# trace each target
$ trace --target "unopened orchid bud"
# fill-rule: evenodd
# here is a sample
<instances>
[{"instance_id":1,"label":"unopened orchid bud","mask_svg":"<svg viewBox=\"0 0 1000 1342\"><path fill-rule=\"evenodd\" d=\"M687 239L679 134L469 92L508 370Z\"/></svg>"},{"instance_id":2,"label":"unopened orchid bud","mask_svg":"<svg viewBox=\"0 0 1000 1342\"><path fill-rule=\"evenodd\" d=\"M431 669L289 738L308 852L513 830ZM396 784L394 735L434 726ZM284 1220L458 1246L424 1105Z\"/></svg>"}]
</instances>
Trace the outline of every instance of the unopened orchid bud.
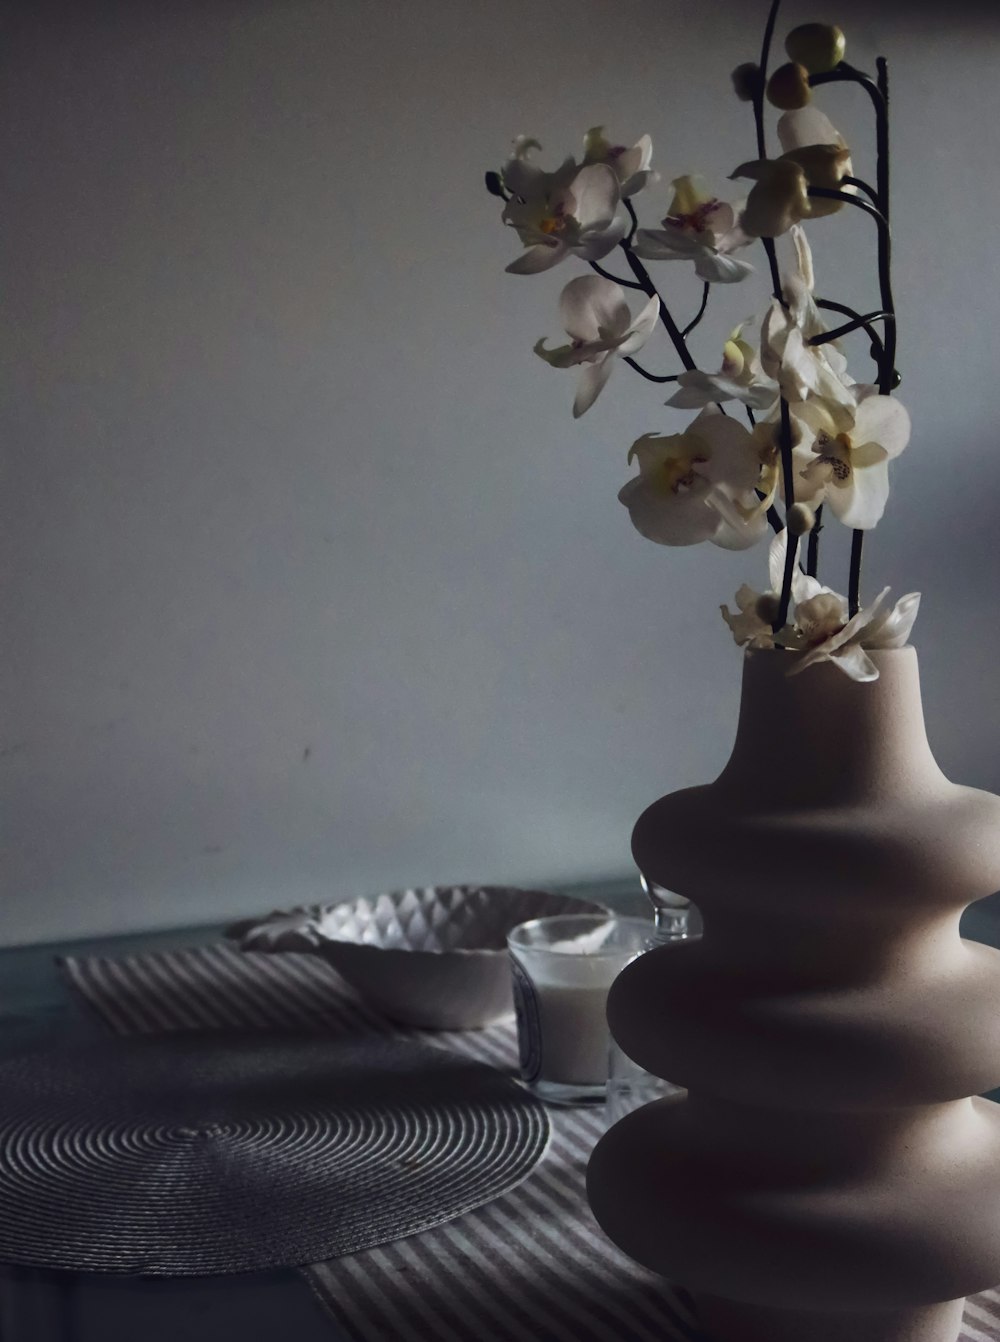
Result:
<instances>
[{"instance_id":1,"label":"unopened orchid bud","mask_svg":"<svg viewBox=\"0 0 1000 1342\"><path fill-rule=\"evenodd\" d=\"M768 592L759 596L755 604L754 610L756 615L763 623L773 626L778 619L780 612L780 598L776 593Z\"/></svg>"},{"instance_id":2,"label":"unopened orchid bud","mask_svg":"<svg viewBox=\"0 0 1000 1342\"><path fill-rule=\"evenodd\" d=\"M802 65L795 62L791 62L779 67L771 76L767 84L766 93L769 103L782 110L798 110L806 106L811 100L811 91L808 81L809 71Z\"/></svg>"},{"instance_id":3,"label":"unopened orchid bud","mask_svg":"<svg viewBox=\"0 0 1000 1342\"><path fill-rule=\"evenodd\" d=\"M790 535L801 536L807 534L813 530L816 522L815 514L812 508L803 503L795 503L788 510L786 514L786 525Z\"/></svg>"},{"instance_id":4,"label":"unopened orchid bud","mask_svg":"<svg viewBox=\"0 0 1000 1342\"><path fill-rule=\"evenodd\" d=\"M846 41L843 31L838 26L819 23L807 23L797 27L788 34L785 43L785 48L790 60L802 66L811 74L825 73L834 69L845 57Z\"/></svg>"},{"instance_id":5,"label":"unopened orchid bud","mask_svg":"<svg viewBox=\"0 0 1000 1342\"><path fill-rule=\"evenodd\" d=\"M752 102L763 90L763 74L760 67L751 61L738 66L731 74L734 90L738 99L745 102Z\"/></svg>"}]
</instances>

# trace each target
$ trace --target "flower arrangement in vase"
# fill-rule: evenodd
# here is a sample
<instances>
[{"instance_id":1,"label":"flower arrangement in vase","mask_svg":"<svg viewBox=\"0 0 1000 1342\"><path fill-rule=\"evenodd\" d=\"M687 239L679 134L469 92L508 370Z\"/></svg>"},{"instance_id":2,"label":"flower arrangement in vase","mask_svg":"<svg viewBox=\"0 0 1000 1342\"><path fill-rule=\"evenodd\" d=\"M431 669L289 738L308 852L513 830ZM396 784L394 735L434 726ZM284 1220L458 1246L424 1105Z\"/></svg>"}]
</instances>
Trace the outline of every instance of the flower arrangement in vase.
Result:
<instances>
[{"instance_id":1,"label":"flower arrangement in vase","mask_svg":"<svg viewBox=\"0 0 1000 1342\"><path fill-rule=\"evenodd\" d=\"M524 249L506 269L517 276L542 273L572 258L588 263L591 272L571 279L560 296L560 314L569 342L552 348L539 339L534 351L554 368L579 372L572 413L579 418L595 403L620 361L651 383L677 384L666 405L698 412L680 434L643 434L627 453L639 470L618 495L642 536L666 546L708 542L736 551L753 547L770 531L769 591L739 588L736 614L722 611L739 645L801 651L793 671L830 658L853 679L876 679L877 671L864 649L903 646L915 619L920 596L912 593L888 609L885 590L864 610L859 601L864 535L882 519L889 491L888 463L907 447L910 419L896 395L895 324L890 268L887 68L880 60L875 81L845 62L843 33L831 26L807 23L788 35L789 61L766 79L765 72L778 5L768 17L763 63L742 65L733 75L737 95L753 104L757 157L736 167L731 177L752 183L746 198L729 204L713 196L692 176L676 178L666 215L657 228L640 228L634 201L657 181L648 134L630 148L612 144L599 126L586 134L582 162L569 157L553 172L537 166L538 141L520 136L501 172L487 174L487 187L504 201L503 220L518 236ZM878 258L878 305L862 314L833 299L817 298L807 224L845 209L861 210L871 218ZM736 324L724 344L717 372L698 368L689 343L719 285L729 294L755 270L747 256L760 243L771 279L772 299L757 321ZM874 185L853 176L850 149L813 99L813 88L832 81L855 83L870 96L875 112L877 152ZM703 283L702 306L682 328L646 268L668 260L690 265ZM846 598L819 583L820 532L829 516L854 532ZM654 373L636 358L659 324L669 339L682 371ZM866 333L874 366L855 379L839 346L855 330ZM776 125L782 154L769 159L765 119L767 99L785 109ZM628 292L646 299L636 314L629 306ZM784 278L779 267L778 244L789 253ZM832 330L823 318L828 312L840 319Z\"/></svg>"},{"instance_id":2,"label":"flower arrangement in vase","mask_svg":"<svg viewBox=\"0 0 1000 1342\"><path fill-rule=\"evenodd\" d=\"M733 72L735 95L753 107L756 156L734 167L732 180L749 184L744 198L723 202L691 177L678 177L659 227L640 228L635 201L655 188L650 136L621 147L595 127L585 136L583 158L542 169L536 141L522 137L488 185L523 248L507 270L532 276L574 258L590 267L563 288L559 308L568 343L534 348L553 368L577 371L573 415L585 415L622 362L647 382L674 385L667 406L695 412L683 432L640 436L627 454L638 470L618 494L639 533L658 544L749 550L771 535L764 591L744 583L722 615L745 654L740 722L731 759L716 782L660 798L637 821L632 850L645 878L697 903L704 915L704 939L653 950L624 970L611 991L608 1016L617 1041L639 1065L685 1089L627 1115L597 1144L587 1177L592 1208L608 1235L633 1257L690 1289L714 1342L955 1342L966 1296L1000 1279L1000 1110L976 1097L1000 1081L1000 953L959 938L961 910L1000 886L1000 798L948 782L933 760L924 731L915 652L907 644L920 596L861 598L862 546L887 506L890 462L907 447L911 422L898 398L890 236L888 69L880 58L873 78L845 61L845 36L835 25L804 23L786 35L787 62L769 70L780 0L772 0L759 59ZM809 238L850 209L871 220L879 293L866 312L818 294ZM716 369L700 368L689 343L716 292L737 293L760 256L772 296L757 321L734 324ZM828 83L851 85L870 100L876 141L874 182L855 175L850 148L813 98ZM703 284L701 307L682 325L648 269L666 261L692 266ZM820 582L820 536L830 521L851 531L846 595ZM654 371L647 348L657 326L667 334L680 370ZM840 345L863 332L871 362L856 377ZM780 152L771 156L767 121L773 106ZM780 761L764 779L760 760Z\"/></svg>"}]
</instances>

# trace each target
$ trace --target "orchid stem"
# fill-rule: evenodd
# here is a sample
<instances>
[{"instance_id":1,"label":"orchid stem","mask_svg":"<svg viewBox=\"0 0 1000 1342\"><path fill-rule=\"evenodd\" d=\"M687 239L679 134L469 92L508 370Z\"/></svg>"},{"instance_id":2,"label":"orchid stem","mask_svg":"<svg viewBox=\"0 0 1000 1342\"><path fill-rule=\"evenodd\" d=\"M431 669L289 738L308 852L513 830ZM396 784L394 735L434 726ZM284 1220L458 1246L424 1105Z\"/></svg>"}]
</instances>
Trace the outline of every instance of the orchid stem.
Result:
<instances>
[{"instance_id":1,"label":"orchid stem","mask_svg":"<svg viewBox=\"0 0 1000 1342\"><path fill-rule=\"evenodd\" d=\"M895 314L887 311L876 311L863 315L854 315L850 321L839 327L810 338L807 342L811 347L818 347L834 341L859 329L865 329L872 338L877 339L876 335L871 329L871 323L877 320L891 322L895 320ZM883 351L885 347L879 342L880 347ZM819 304L823 306L834 306L827 304Z\"/></svg>"},{"instance_id":2,"label":"orchid stem","mask_svg":"<svg viewBox=\"0 0 1000 1342\"><path fill-rule=\"evenodd\" d=\"M782 468L782 480L786 515L794 503L794 476L791 427L789 405L787 400L783 395L780 399L780 411L781 423L779 444ZM778 615L773 626L774 633L780 632L787 620L791 596L791 585L794 572L799 539L797 535L789 534L786 528L787 548Z\"/></svg>"},{"instance_id":3,"label":"orchid stem","mask_svg":"<svg viewBox=\"0 0 1000 1342\"><path fill-rule=\"evenodd\" d=\"M807 575L816 578L818 573L819 543L819 535L822 529L822 521L823 505L819 504L815 510L815 519L813 527L809 534L807 549Z\"/></svg>"},{"instance_id":4,"label":"orchid stem","mask_svg":"<svg viewBox=\"0 0 1000 1342\"><path fill-rule=\"evenodd\" d=\"M686 339L689 334L700 322L706 310L711 286L709 282L704 282L702 298L700 306L696 314L688 324L682 331L681 335Z\"/></svg>"},{"instance_id":5,"label":"orchid stem","mask_svg":"<svg viewBox=\"0 0 1000 1342\"><path fill-rule=\"evenodd\" d=\"M848 193L810 188L810 195L843 200L871 214L878 225L878 271L882 312L857 322L864 326L872 340L873 354L877 354L879 394L888 395L898 383L895 361L897 334L891 280L889 107L888 67L885 58L879 57L876 63L877 81L843 62L834 71L810 77L811 86L831 82L855 82L867 92L874 108L876 127L876 187L874 192L858 179L846 179L849 184L863 188L873 201L871 205ZM860 609L860 584L864 531L855 528L852 538L848 596L849 614L852 618ZM868 323L879 318L884 321L884 337L880 342ZM842 307L828 303L823 306L845 311ZM854 321L858 314L846 312Z\"/></svg>"},{"instance_id":6,"label":"orchid stem","mask_svg":"<svg viewBox=\"0 0 1000 1342\"><path fill-rule=\"evenodd\" d=\"M781 0L772 0L763 37L761 55L759 63L760 74L759 83L753 101L755 121L756 125L758 159L767 159L763 107L770 51L777 15Z\"/></svg>"},{"instance_id":7,"label":"orchid stem","mask_svg":"<svg viewBox=\"0 0 1000 1342\"><path fill-rule=\"evenodd\" d=\"M767 154L764 115L764 100L770 51L780 0L772 0L763 38L759 69L760 73L758 84L753 100L753 108L756 132L758 159L767 159ZM773 292L779 301L783 302L774 241L770 238L761 238L769 264Z\"/></svg>"},{"instance_id":8,"label":"orchid stem","mask_svg":"<svg viewBox=\"0 0 1000 1342\"><path fill-rule=\"evenodd\" d=\"M600 276L622 287L642 291L642 286L635 280L624 279L611 274L595 261L590 261L590 266Z\"/></svg>"},{"instance_id":9,"label":"orchid stem","mask_svg":"<svg viewBox=\"0 0 1000 1342\"><path fill-rule=\"evenodd\" d=\"M862 179L849 175L845 175L841 180L844 185L851 186L864 192L874 204L878 205L878 194L876 189Z\"/></svg>"},{"instance_id":10,"label":"orchid stem","mask_svg":"<svg viewBox=\"0 0 1000 1342\"><path fill-rule=\"evenodd\" d=\"M885 347L881 337L872 325L868 324L870 319L864 318L853 309L846 305L832 300L822 300L817 300L817 306L826 310L835 311L852 318L852 323L857 322L861 328L865 330L872 343L872 355L880 372ZM892 316L894 321L894 314L886 314Z\"/></svg>"},{"instance_id":11,"label":"orchid stem","mask_svg":"<svg viewBox=\"0 0 1000 1342\"><path fill-rule=\"evenodd\" d=\"M876 110L877 152L877 182L881 211L886 224L880 229L878 262L881 304L886 313L895 313L891 282L890 183L888 65L883 57L877 59L878 85L881 98ZM895 366L896 342L896 324L894 320L885 324L885 349L880 369L879 388L881 394L889 394L899 381Z\"/></svg>"},{"instance_id":12,"label":"orchid stem","mask_svg":"<svg viewBox=\"0 0 1000 1342\"><path fill-rule=\"evenodd\" d=\"M682 333L662 299L660 297L659 317L685 369L690 372L696 368L696 364L689 351ZM628 243L624 241L620 244L639 287L651 298L660 296L641 261L635 255Z\"/></svg>"},{"instance_id":13,"label":"orchid stem","mask_svg":"<svg viewBox=\"0 0 1000 1342\"><path fill-rule=\"evenodd\" d=\"M809 85L814 88L827 83L838 82L852 82L863 88L870 98L877 117L885 112L885 90L868 75L845 62L841 62L834 70L809 76Z\"/></svg>"},{"instance_id":14,"label":"orchid stem","mask_svg":"<svg viewBox=\"0 0 1000 1342\"><path fill-rule=\"evenodd\" d=\"M664 383L677 382L679 374L665 375L657 375L651 373L640 365L630 356L624 356L624 361L644 378L649 381L656 383Z\"/></svg>"},{"instance_id":15,"label":"orchid stem","mask_svg":"<svg viewBox=\"0 0 1000 1342\"><path fill-rule=\"evenodd\" d=\"M849 617L856 615L860 607L860 589L862 554L865 531L856 528L852 534L852 540L848 597L849 607Z\"/></svg>"},{"instance_id":16,"label":"orchid stem","mask_svg":"<svg viewBox=\"0 0 1000 1342\"><path fill-rule=\"evenodd\" d=\"M767 151L764 117L764 101L771 46L780 0L772 0L764 32L759 67L759 78L753 101L758 159L767 159ZM781 424L779 444L782 468L782 478L786 511L794 504L794 482L791 425L787 399L783 395L780 399ZM791 596L791 584L795 566L798 536L788 536L785 565L778 615L773 627L775 633L786 624ZM784 306L784 301L773 238L761 238L768 260L773 293L776 300ZM777 513L773 506L768 513L768 520L774 525Z\"/></svg>"}]
</instances>

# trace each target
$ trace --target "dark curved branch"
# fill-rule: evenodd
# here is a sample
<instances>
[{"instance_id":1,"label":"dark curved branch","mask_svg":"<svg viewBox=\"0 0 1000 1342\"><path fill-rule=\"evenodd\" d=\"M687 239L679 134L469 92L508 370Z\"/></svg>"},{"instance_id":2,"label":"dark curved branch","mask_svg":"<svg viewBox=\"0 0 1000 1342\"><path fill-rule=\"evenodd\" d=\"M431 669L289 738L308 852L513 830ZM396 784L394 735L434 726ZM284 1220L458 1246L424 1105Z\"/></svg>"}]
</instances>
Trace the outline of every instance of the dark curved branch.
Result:
<instances>
[{"instance_id":1,"label":"dark curved branch","mask_svg":"<svg viewBox=\"0 0 1000 1342\"><path fill-rule=\"evenodd\" d=\"M823 504L819 504L815 510L815 519L813 527L809 533L807 548L807 564L806 571L809 577L817 577L818 568L819 536L823 526L822 522Z\"/></svg>"},{"instance_id":2,"label":"dark curved branch","mask_svg":"<svg viewBox=\"0 0 1000 1342\"><path fill-rule=\"evenodd\" d=\"M764 116L764 103L771 46L780 0L772 0L765 28L759 65L760 74L753 102L758 159L767 159L767 152ZM761 238L767 256L770 272L773 291L778 300L782 301L780 279L773 239Z\"/></svg>"},{"instance_id":3,"label":"dark curved branch","mask_svg":"<svg viewBox=\"0 0 1000 1342\"><path fill-rule=\"evenodd\" d=\"M845 186L852 186L866 194L873 204L879 206L879 197L876 189L862 179L855 176L845 175L841 180Z\"/></svg>"},{"instance_id":4,"label":"dark curved branch","mask_svg":"<svg viewBox=\"0 0 1000 1342\"><path fill-rule=\"evenodd\" d=\"M877 311L863 315L857 315L851 320L839 327L808 339L807 343L811 346L818 347L831 342L862 328L872 335L870 324L877 320L895 322L895 314L887 311Z\"/></svg>"},{"instance_id":5,"label":"dark curved branch","mask_svg":"<svg viewBox=\"0 0 1000 1342\"><path fill-rule=\"evenodd\" d=\"M848 204L863 211L874 218L880 229L888 229L888 222L882 211L874 205L857 195L837 189L809 186L808 191L809 197L833 200Z\"/></svg>"},{"instance_id":6,"label":"dark curved branch","mask_svg":"<svg viewBox=\"0 0 1000 1342\"><path fill-rule=\"evenodd\" d=\"M625 199L621 202L629 215L631 227L625 239L625 244L631 246L634 237L638 228L638 218L634 207L630 199Z\"/></svg>"},{"instance_id":7,"label":"dark curved branch","mask_svg":"<svg viewBox=\"0 0 1000 1342\"><path fill-rule=\"evenodd\" d=\"M880 371L885 352L885 348L882 338L873 326L867 324L855 310L844 304L830 300L817 300L817 306L822 309L839 312L855 321L861 319L862 327L871 340L873 348L873 354Z\"/></svg>"},{"instance_id":8,"label":"dark curved branch","mask_svg":"<svg viewBox=\"0 0 1000 1342\"><path fill-rule=\"evenodd\" d=\"M880 109L876 119L877 139L877 178L881 209L886 222L885 229L880 229L878 265L881 301L883 309L895 313L891 282L891 241L889 225L890 205L889 104L888 67L884 58L879 57L877 62ZM886 324L884 353L880 370L879 389L882 394L889 394L898 381L895 365L897 331L895 322Z\"/></svg>"},{"instance_id":9,"label":"dark curved branch","mask_svg":"<svg viewBox=\"0 0 1000 1342\"><path fill-rule=\"evenodd\" d=\"M870 76L845 62L841 62L834 70L809 76L810 87L816 87L827 83L846 82L854 83L863 88L870 98L877 115L885 111L885 99L883 91Z\"/></svg>"},{"instance_id":10,"label":"dark curved branch","mask_svg":"<svg viewBox=\"0 0 1000 1342\"><path fill-rule=\"evenodd\" d=\"M599 275L617 284L622 287L642 291L643 287L637 281L617 277L611 274L607 271L596 261L590 261L589 263L592 269Z\"/></svg>"},{"instance_id":11,"label":"dark curved branch","mask_svg":"<svg viewBox=\"0 0 1000 1342\"><path fill-rule=\"evenodd\" d=\"M781 457L783 490L786 513L794 504L794 479L791 426L788 401L782 396L780 402L781 426L779 444ZM777 632L786 625L791 596L791 586L795 568L799 538L796 534L787 534L787 544L784 570L778 615L772 629Z\"/></svg>"},{"instance_id":12,"label":"dark curved branch","mask_svg":"<svg viewBox=\"0 0 1000 1342\"><path fill-rule=\"evenodd\" d=\"M651 373L640 365L630 356L624 356L623 361L626 363L648 381L656 383L668 383L675 382L679 379L679 374L667 375L657 375Z\"/></svg>"},{"instance_id":13,"label":"dark curved branch","mask_svg":"<svg viewBox=\"0 0 1000 1342\"><path fill-rule=\"evenodd\" d=\"M852 541L848 597L849 607L849 617L856 615L860 607L860 589L862 550L865 532L859 529L855 529L852 534Z\"/></svg>"},{"instance_id":14,"label":"dark curved branch","mask_svg":"<svg viewBox=\"0 0 1000 1342\"><path fill-rule=\"evenodd\" d=\"M683 335L661 297L660 299L659 317L685 369L691 371L697 367L688 349ZM650 297L660 297L657 290L643 264L633 251L627 240L623 240L620 245L639 287Z\"/></svg>"},{"instance_id":15,"label":"dark curved branch","mask_svg":"<svg viewBox=\"0 0 1000 1342\"><path fill-rule=\"evenodd\" d=\"M760 75L753 102L757 136L758 159L767 159L763 112L763 107L767 78L767 71L770 55L770 51L780 0L772 0L763 36L761 55L759 63Z\"/></svg>"},{"instance_id":16,"label":"dark curved branch","mask_svg":"<svg viewBox=\"0 0 1000 1342\"><path fill-rule=\"evenodd\" d=\"M702 298L700 306L694 317L682 331L681 334L685 339L690 333L700 322L706 310L711 286L709 282L704 282Z\"/></svg>"}]
</instances>

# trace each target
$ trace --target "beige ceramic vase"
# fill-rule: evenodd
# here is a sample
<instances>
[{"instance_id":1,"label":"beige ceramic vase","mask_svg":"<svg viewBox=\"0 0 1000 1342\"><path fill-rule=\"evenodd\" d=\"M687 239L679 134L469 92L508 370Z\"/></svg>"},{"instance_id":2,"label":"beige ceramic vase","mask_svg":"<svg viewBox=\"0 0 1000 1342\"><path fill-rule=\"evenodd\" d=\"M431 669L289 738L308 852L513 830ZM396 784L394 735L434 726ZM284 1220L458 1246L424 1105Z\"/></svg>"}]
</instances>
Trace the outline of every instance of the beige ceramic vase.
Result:
<instances>
[{"instance_id":1,"label":"beige ceramic vase","mask_svg":"<svg viewBox=\"0 0 1000 1342\"><path fill-rule=\"evenodd\" d=\"M731 759L715 783L666 796L644 812L633 833L633 855L647 878L693 900L704 913L704 939L655 949L632 963L612 987L608 1017L618 1042L643 1068L688 1088L686 1094L648 1104L616 1124L596 1146L587 1175L591 1206L605 1231L628 1255L693 1292L705 1331L716 1342L956 1342L965 1296L1000 1283L1000 1106L973 1097L1000 1084L1000 952L961 939L957 928L963 908L1000 888L1000 798L947 781L931 756L923 724L916 653L905 648L871 653L881 678L859 685L827 662L788 678L788 653L755 651L746 657L738 735Z\"/></svg>"}]
</instances>

